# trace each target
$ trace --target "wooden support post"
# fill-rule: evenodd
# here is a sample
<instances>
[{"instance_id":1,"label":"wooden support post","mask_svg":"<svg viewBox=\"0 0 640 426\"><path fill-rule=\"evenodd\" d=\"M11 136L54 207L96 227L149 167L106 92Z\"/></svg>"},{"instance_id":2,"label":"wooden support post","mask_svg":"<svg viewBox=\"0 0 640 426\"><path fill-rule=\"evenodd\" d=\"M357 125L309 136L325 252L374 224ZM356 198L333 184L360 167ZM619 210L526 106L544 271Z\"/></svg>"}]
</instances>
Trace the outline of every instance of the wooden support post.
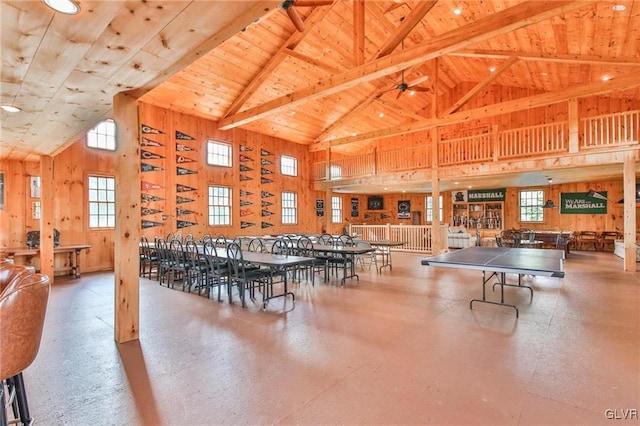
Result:
<instances>
[{"instance_id":1,"label":"wooden support post","mask_svg":"<svg viewBox=\"0 0 640 426\"><path fill-rule=\"evenodd\" d=\"M115 249L115 339L118 344L139 339L139 261L140 195L139 134L139 123L137 99L125 94L120 93L115 96L113 101L116 126L117 147L115 164L116 182L116 210Z\"/></svg>"},{"instance_id":2,"label":"wooden support post","mask_svg":"<svg viewBox=\"0 0 640 426\"><path fill-rule=\"evenodd\" d=\"M636 238L636 195L636 181L635 160L633 151L627 151L625 157L623 168L624 207L624 271L636 272L637 268L636 255L637 257Z\"/></svg>"},{"instance_id":3,"label":"wooden support post","mask_svg":"<svg viewBox=\"0 0 640 426\"><path fill-rule=\"evenodd\" d=\"M40 256L40 269L41 273L45 274L50 278L50 282L54 283L54 237L55 219L54 215L55 211L54 205L55 193L54 170L53 157L47 156L40 156L41 193L40 195L41 207L40 232L40 247L39 252Z\"/></svg>"},{"instance_id":4,"label":"wooden support post","mask_svg":"<svg viewBox=\"0 0 640 426\"><path fill-rule=\"evenodd\" d=\"M432 189L431 193L432 197L433 214L432 218L431 241L431 250L434 255L441 253L445 250L445 242L440 231L441 225L439 216L440 206L439 174L438 167L438 127L430 130L430 137L432 145L431 158L431 166L432 174L431 183Z\"/></svg>"},{"instance_id":5,"label":"wooden support post","mask_svg":"<svg viewBox=\"0 0 640 426\"><path fill-rule=\"evenodd\" d=\"M499 140L499 136L498 125L493 125L492 128L492 139L493 161L496 162L499 160L500 147Z\"/></svg>"},{"instance_id":6,"label":"wooden support post","mask_svg":"<svg viewBox=\"0 0 640 426\"><path fill-rule=\"evenodd\" d=\"M568 147L570 153L577 153L579 150L579 127L578 106L578 102L577 98L573 98L568 101Z\"/></svg>"}]
</instances>

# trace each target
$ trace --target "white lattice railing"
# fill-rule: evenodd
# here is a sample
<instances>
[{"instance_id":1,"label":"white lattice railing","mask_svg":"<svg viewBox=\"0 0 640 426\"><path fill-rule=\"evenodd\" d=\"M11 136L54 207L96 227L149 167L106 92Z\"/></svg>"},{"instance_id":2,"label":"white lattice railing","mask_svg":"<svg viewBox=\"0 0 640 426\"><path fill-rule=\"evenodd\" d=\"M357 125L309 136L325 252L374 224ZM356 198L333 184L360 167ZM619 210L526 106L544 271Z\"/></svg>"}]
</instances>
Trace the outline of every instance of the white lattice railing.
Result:
<instances>
[{"instance_id":1,"label":"white lattice railing","mask_svg":"<svg viewBox=\"0 0 640 426\"><path fill-rule=\"evenodd\" d=\"M392 248L395 251L418 252L432 253L432 248L431 244L432 240L432 227L428 225L352 225L350 227L350 233L366 241L377 241L381 240L400 241L404 242L404 245Z\"/></svg>"},{"instance_id":2,"label":"white lattice railing","mask_svg":"<svg viewBox=\"0 0 640 426\"><path fill-rule=\"evenodd\" d=\"M507 130L499 133L499 145L498 158L504 158L525 157L544 154L561 152L568 150L568 136L567 121L527 127L511 130Z\"/></svg>"},{"instance_id":3,"label":"white lattice railing","mask_svg":"<svg viewBox=\"0 0 640 426\"><path fill-rule=\"evenodd\" d=\"M580 120L580 128L581 132L580 147L585 149L600 148L622 144L639 143L640 111L630 111L628 112L602 115L593 117L584 118Z\"/></svg>"},{"instance_id":4,"label":"white lattice railing","mask_svg":"<svg viewBox=\"0 0 640 426\"><path fill-rule=\"evenodd\" d=\"M455 139L443 140L438 142L438 164L443 166L448 165L452 165L464 163L470 163L482 161L488 161L493 159L492 138L491 134L483 134Z\"/></svg>"},{"instance_id":5,"label":"white lattice railing","mask_svg":"<svg viewBox=\"0 0 640 426\"><path fill-rule=\"evenodd\" d=\"M430 150L427 149L428 145L423 144L405 148L378 152L376 158L376 169L378 173L385 172L390 172L420 168L426 168L431 166L431 159Z\"/></svg>"}]
</instances>

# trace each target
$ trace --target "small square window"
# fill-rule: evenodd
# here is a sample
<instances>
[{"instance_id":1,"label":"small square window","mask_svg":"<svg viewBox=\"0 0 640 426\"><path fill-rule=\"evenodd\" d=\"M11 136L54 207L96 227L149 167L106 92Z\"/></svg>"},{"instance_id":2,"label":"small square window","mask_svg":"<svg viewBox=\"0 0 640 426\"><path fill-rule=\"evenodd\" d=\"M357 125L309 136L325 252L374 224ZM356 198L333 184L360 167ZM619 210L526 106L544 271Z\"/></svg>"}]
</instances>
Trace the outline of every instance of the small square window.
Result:
<instances>
[{"instance_id":1,"label":"small square window","mask_svg":"<svg viewBox=\"0 0 640 426\"><path fill-rule=\"evenodd\" d=\"M116 147L116 129L114 120L108 119L99 123L87 133L87 145L88 147L106 150L115 151Z\"/></svg>"},{"instance_id":2,"label":"small square window","mask_svg":"<svg viewBox=\"0 0 640 426\"><path fill-rule=\"evenodd\" d=\"M298 174L297 165L298 167L297 159L293 157L283 155L281 158L281 162L280 166L282 175L293 176L297 176Z\"/></svg>"},{"instance_id":3,"label":"small square window","mask_svg":"<svg viewBox=\"0 0 640 426\"><path fill-rule=\"evenodd\" d=\"M232 167L232 157L233 153L231 145L226 143L209 140L207 143L207 163L210 165L226 167Z\"/></svg>"}]
</instances>

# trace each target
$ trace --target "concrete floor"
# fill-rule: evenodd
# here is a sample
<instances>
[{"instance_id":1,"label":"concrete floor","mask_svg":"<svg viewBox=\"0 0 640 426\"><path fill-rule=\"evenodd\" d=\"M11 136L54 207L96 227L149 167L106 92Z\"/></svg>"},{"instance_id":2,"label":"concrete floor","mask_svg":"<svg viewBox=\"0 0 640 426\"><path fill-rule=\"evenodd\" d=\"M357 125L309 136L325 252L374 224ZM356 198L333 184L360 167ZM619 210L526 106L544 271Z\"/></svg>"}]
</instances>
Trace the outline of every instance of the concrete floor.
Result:
<instances>
[{"instance_id":1,"label":"concrete floor","mask_svg":"<svg viewBox=\"0 0 640 426\"><path fill-rule=\"evenodd\" d=\"M351 424L491 424L571 424L580 425L603 424L637 424L640 407L640 273L623 273L621 260L610 253L572 252L565 264L566 278L528 278L534 287L533 303L521 289L506 289L507 299L520 306L519 320L512 309L479 303L469 310L469 299L481 296L481 272L420 266L423 255L395 254L393 272L362 271L360 283L349 281L343 289L335 284L295 284L296 302L273 300L265 313L255 303L242 310L237 297L232 305L160 286L154 281L141 279L140 341L119 345L114 342L113 274L107 273L86 274L78 280L58 279L53 287L39 356L24 373L31 411L38 425L92 425Z\"/></svg>"}]
</instances>

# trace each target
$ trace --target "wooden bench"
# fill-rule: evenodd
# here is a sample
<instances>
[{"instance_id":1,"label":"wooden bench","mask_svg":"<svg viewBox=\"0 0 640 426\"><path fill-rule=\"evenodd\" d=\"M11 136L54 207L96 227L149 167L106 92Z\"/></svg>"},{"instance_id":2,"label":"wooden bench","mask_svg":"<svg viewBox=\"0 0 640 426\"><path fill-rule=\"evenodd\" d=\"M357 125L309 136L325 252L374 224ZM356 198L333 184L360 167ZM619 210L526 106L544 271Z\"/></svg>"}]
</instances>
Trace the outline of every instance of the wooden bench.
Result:
<instances>
[{"instance_id":1,"label":"wooden bench","mask_svg":"<svg viewBox=\"0 0 640 426\"><path fill-rule=\"evenodd\" d=\"M80 254L82 250L91 248L91 245L81 244L76 245L70 245L58 246L54 248L54 255L59 254L64 254L68 255L68 262L65 266L54 269L54 272L67 272L76 278L81 277L80 268ZM20 248L6 248L0 249L3 257L11 258L22 257L26 258L27 263L29 263L33 257L39 256L39 248L18 247Z\"/></svg>"}]
</instances>

